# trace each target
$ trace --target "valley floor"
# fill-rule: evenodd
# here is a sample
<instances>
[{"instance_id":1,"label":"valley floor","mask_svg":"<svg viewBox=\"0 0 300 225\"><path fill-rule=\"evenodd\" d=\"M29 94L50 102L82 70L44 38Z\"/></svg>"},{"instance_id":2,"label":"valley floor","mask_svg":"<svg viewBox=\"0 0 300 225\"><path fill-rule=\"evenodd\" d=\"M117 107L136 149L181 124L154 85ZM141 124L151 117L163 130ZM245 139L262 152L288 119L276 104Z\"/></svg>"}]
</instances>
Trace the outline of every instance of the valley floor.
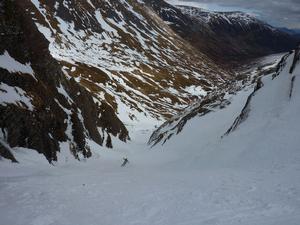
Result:
<instances>
[{"instance_id":1,"label":"valley floor","mask_svg":"<svg viewBox=\"0 0 300 225\"><path fill-rule=\"evenodd\" d=\"M48 164L43 160L38 159L39 155L16 149L16 156L21 164L13 164L3 161L0 165L0 224L9 225L179 225L300 225L300 140L299 136L300 112L300 77L296 76L293 98L288 98L289 80L287 76L282 76L271 82L270 76L265 78L266 84L262 90L257 93L257 100L251 103L251 116L235 131L228 136L221 138L241 110L253 88L248 88L231 97L231 104L223 109L189 121L182 133L173 138L164 146L157 146L151 149L144 144L151 133L151 130L136 131L132 143L125 145L118 143L114 150L106 150L90 142L95 157L86 161L77 162L67 154L62 154L58 163L54 166ZM129 164L120 168L123 156L128 156Z\"/></svg>"}]
</instances>

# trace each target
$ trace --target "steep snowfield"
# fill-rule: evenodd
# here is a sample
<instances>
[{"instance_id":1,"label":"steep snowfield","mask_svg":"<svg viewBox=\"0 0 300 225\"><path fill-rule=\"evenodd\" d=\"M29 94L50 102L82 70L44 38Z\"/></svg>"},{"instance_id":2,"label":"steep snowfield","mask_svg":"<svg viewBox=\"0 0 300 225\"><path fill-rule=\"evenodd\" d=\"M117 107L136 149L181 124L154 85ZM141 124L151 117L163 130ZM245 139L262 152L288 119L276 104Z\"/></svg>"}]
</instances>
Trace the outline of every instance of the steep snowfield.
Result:
<instances>
[{"instance_id":1,"label":"steep snowfield","mask_svg":"<svg viewBox=\"0 0 300 225\"><path fill-rule=\"evenodd\" d=\"M116 144L115 150L100 151L97 145L89 142L96 157L86 162L77 162L66 155L54 166L49 166L45 161L36 159L37 155L33 150L32 155L21 149L15 149L16 156L23 164L13 164L3 161L0 165L0 210L1 224L64 225L84 224L95 225L135 224L178 225L220 224L233 225L251 225L255 224L266 225L298 225L300 220L300 138L300 117L300 65L295 70L294 88L290 99L291 76L288 72L293 59L290 55L281 73L275 78L268 76L263 79L264 86L256 92L251 101L249 116L235 131L221 138L241 111L252 89L243 90L231 97L231 104L222 109L188 121L183 131L162 146L158 145L150 150L144 144L150 132L143 130L135 133L137 142L128 145ZM127 156L130 162L127 167L120 167L123 156Z\"/></svg>"}]
</instances>

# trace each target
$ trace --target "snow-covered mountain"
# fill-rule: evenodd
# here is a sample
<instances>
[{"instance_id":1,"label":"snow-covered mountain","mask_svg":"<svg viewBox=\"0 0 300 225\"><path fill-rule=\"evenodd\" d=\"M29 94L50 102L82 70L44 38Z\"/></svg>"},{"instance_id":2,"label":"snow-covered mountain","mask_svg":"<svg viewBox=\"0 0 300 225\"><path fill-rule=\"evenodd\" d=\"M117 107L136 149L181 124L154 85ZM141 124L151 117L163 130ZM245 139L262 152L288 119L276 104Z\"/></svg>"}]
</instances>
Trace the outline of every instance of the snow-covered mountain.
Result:
<instances>
[{"instance_id":1,"label":"snow-covered mountain","mask_svg":"<svg viewBox=\"0 0 300 225\"><path fill-rule=\"evenodd\" d=\"M49 49L52 56L59 61L67 75L75 78L80 84L93 93L95 98L100 101L105 99L121 116L131 117L126 119L130 120L138 116L139 112L145 113L151 117L164 117L172 115L184 106L188 104L192 97L196 98L228 79L230 75L202 53L196 51L176 34L152 11L143 4L137 1L121 1L56 1L56 3L44 3L36 1L28 2L28 8L40 32L44 34L50 43ZM197 93L191 90L196 86L201 86L202 90ZM131 111L130 115L123 115L122 110Z\"/></svg>"},{"instance_id":2,"label":"snow-covered mountain","mask_svg":"<svg viewBox=\"0 0 300 225\"><path fill-rule=\"evenodd\" d=\"M238 52L261 49L261 44L253 39L253 45L235 46L241 40L248 42L244 37L231 37L234 44L224 45L224 39L220 39L220 34L212 30L208 21L200 22L199 16L174 7L161 0L147 0L143 1L133 0L58 0L52 1L30 0L15 1L7 0L0 2L0 93L0 125L1 155L15 160L11 153L13 148L20 147L36 150L44 155L50 162L57 159L57 152L65 150L70 151L78 159L91 156L89 140L111 149L119 140L126 142L134 135L135 127L150 127L161 123L199 101L213 98L212 105L227 91L240 89L249 78L249 74L240 75L237 71L228 70L228 63L225 67L217 58L227 62L226 53L237 55L234 49ZM288 48L294 43L285 35L288 44L278 42L283 48L259 52L263 54ZM251 26L247 33L255 33L255 29ZM274 32L268 38L277 41ZM235 13L235 18L244 17ZM232 22L227 26L237 27ZM246 53L241 59L249 58Z\"/></svg>"},{"instance_id":3,"label":"snow-covered mountain","mask_svg":"<svg viewBox=\"0 0 300 225\"><path fill-rule=\"evenodd\" d=\"M40 1L36 0L14 1L6 0L1 5L1 41L1 89L6 95L1 98L2 111L1 115L2 139L12 147L19 146L35 149L44 153L49 161L56 158L56 153L64 143L70 142L71 150L77 156L78 148L85 152L89 148L85 144L85 138L88 138L112 148L112 135L124 141L128 140L130 135L123 124L139 123L143 119L158 121L173 115L193 101L200 98L231 77L228 73L203 54L193 48L170 29L155 13L138 1ZM83 155L90 156L90 152ZM85 98L79 94L84 93ZM39 122L35 122L37 117Z\"/></svg>"}]
</instances>

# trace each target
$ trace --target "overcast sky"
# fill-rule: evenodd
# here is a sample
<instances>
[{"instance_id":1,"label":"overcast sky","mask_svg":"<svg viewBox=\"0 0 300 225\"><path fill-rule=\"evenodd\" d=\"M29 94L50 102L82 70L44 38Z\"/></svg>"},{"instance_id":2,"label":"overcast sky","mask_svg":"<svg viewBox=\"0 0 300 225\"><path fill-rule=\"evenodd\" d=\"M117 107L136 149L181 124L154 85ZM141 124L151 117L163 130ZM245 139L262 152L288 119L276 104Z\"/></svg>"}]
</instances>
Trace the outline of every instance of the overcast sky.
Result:
<instances>
[{"instance_id":1,"label":"overcast sky","mask_svg":"<svg viewBox=\"0 0 300 225\"><path fill-rule=\"evenodd\" d=\"M206 9L210 10L221 11L228 11L237 10L246 12L250 13L267 22L274 26L281 27L285 27L293 29L300 29L300 0L165 0L172 4L176 4L196 6Z\"/></svg>"}]
</instances>

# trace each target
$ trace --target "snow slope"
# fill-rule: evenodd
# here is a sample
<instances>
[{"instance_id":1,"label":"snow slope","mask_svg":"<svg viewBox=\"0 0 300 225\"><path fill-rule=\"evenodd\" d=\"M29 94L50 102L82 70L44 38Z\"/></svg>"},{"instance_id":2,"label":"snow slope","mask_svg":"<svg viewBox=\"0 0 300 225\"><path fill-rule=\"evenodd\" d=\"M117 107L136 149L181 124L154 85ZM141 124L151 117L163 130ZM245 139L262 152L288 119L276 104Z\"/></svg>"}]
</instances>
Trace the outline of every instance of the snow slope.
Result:
<instances>
[{"instance_id":1,"label":"snow slope","mask_svg":"<svg viewBox=\"0 0 300 225\"><path fill-rule=\"evenodd\" d=\"M189 121L181 133L168 141L164 146L157 145L149 151L143 142L149 133L141 130L134 139L138 141L129 145L117 145L114 151L104 151L95 144L89 143L96 157L86 162L77 162L70 158L66 158L52 167L42 160L34 160L35 152L30 155L31 162L25 159L29 152L15 149L22 164L13 164L3 161L0 165L0 209L1 223L6 224L22 225L26 224L39 225L99 224L108 225L122 224L189 225L205 224L210 225L224 224L229 225L280 225L284 224L298 225L300 220L300 150L299 104L300 96L300 70L299 61L292 75L288 73L294 56L290 54L281 73L272 80L272 75L266 76L263 80L264 86L256 92L250 103L250 110L248 118L238 126L236 130L226 136L222 136L240 113L253 88L249 88L231 96L231 104L224 108ZM130 162L127 167L120 167L123 156L127 156ZM294 74L294 87L290 99L291 81Z\"/></svg>"},{"instance_id":2,"label":"snow slope","mask_svg":"<svg viewBox=\"0 0 300 225\"><path fill-rule=\"evenodd\" d=\"M179 133L184 129L187 122L197 116L202 116L202 117L208 113L216 111L221 108L225 107L232 102L232 95L244 87L251 86L258 80L263 76L274 73L278 64L282 58L282 54L269 55L269 56L258 59L250 64L245 65L237 72L236 81L233 85L229 83L224 87L220 90L216 90L206 96L203 100L199 101L192 105L186 108L180 113L169 119L165 122L153 132L150 138L148 143L151 145L156 145L158 142L163 144L175 135ZM243 76L249 77L246 79L238 77L245 77Z\"/></svg>"},{"instance_id":3,"label":"snow slope","mask_svg":"<svg viewBox=\"0 0 300 225\"><path fill-rule=\"evenodd\" d=\"M166 142L165 148L171 148L175 146L180 149L187 145L199 154L199 158L205 158L206 163L219 165L227 159L230 160L230 164L239 164L237 166L250 168L254 165L260 165L266 167L277 166L278 162L291 165L296 163L299 156L295 157L290 156L300 153L298 148L300 131L298 114L300 109L298 101L299 70L299 66L294 70L295 79L291 99L290 97L292 76L289 72L294 55L290 55L287 59L286 64L280 74L272 80L272 75L265 76L262 81L264 85L261 89L256 92L250 102L249 114L245 121L239 124L235 131L221 138L233 122L233 120L227 119L225 115L237 117L237 114L233 112L227 114L226 111L233 107L232 105L226 109L211 113L204 117L195 118L187 124L182 133ZM219 157L213 160L207 160L207 156L203 157L203 154L214 158L216 153ZM195 140L200 140L200 138L206 141L199 141L195 146ZM238 104L241 105L245 102L245 98ZM197 157L194 161L200 161ZM248 97L249 92L244 95ZM217 131L214 126L218 127ZM241 96L243 92L238 95Z\"/></svg>"}]
</instances>

